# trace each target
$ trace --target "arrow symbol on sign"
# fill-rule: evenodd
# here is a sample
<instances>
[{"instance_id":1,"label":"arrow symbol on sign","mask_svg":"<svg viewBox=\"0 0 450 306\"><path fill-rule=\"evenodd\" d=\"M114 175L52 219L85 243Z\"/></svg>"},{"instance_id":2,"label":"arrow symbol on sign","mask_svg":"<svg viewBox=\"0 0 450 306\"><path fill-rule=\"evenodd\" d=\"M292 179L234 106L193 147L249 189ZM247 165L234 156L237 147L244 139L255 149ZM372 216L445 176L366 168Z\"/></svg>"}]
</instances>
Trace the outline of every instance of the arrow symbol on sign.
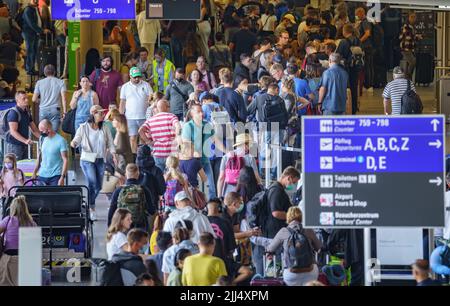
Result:
<instances>
[{"instance_id":1,"label":"arrow symbol on sign","mask_svg":"<svg viewBox=\"0 0 450 306\"><path fill-rule=\"evenodd\" d=\"M431 123L433 126L433 131L435 132L437 131L437 127L440 123L441 122L437 119L433 119L431 122Z\"/></svg>"},{"instance_id":2,"label":"arrow symbol on sign","mask_svg":"<svg viewBox=\"0 0 450 306\"><path fill-rule=\"evenodd\" d=\"M435 178L437 179L431 179L430 178L429 183L433 184L437 184L435 185L440 186L442 183L442 179L439 177Z\"/></svg>"},{"instance_id":3,"label":"arrow symbol on sign","mask_svg":"<svg viewBox=\"0 0 450 306\"><path fill-rule=\"evenodd\" d=\"M430 145L428 146L434 146L439 149L442 145L443 144L439 141L441 140L436 140L435 142L431 142L427 143Z\"/></svg>"}]
</instances>

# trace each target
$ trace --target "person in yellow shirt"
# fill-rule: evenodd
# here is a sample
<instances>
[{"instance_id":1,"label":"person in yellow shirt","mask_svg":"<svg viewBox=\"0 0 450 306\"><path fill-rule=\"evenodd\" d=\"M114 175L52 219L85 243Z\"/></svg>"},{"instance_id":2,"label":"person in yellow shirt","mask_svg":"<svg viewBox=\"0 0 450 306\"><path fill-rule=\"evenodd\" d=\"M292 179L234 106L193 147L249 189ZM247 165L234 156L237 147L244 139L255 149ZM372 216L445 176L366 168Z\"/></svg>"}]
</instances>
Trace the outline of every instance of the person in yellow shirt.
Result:
<instances>
[{"instance_id":1,"label":"person in yellow shirt","mask_svg":"<svg viewBox=\"0 0 450 306\"><path fill-rule=\"evenodd\" d=\"M182 276L182 286L209 286L214 285L220 276L227 276L227 272L223 260L217 257L211 256L214 252L215 244L214 236L210 233L202 233L200 236L198 245L201 253L187 257L184 262Z\"/></svg>"}]
</instances>

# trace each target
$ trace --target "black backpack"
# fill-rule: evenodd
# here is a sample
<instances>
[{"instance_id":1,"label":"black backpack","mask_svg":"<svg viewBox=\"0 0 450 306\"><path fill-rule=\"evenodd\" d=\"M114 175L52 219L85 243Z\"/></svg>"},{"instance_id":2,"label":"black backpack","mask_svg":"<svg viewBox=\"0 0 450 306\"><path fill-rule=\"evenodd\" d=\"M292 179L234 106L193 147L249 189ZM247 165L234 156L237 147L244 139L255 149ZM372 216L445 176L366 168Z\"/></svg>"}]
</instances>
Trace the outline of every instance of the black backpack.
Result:
<instances>
[{"instance_id":1,"label":"black backpack","mask_svg":"<svg viewBox=\"0 0 450 306\"><path fill-rule=\"evenodd\" d=\"M23 31L24 21L24 17L23 19L24 11L29 7L27 6L25 7L20 9L17 14L15 18L15 22L18 24L22 31Z\"/></svg>"},{"instance_id":2,"label":"black backpack","mask_svg":"<svg viewBox=\"0 0 450 306\"><path fill-rule=\"evenodd\" d=\"M314 256L313 249L309 240L304 233L304 229L302 227L299 229L295 229L288 227L287 228L290 234L290 235L287 241L287 247L288 249L285 256L288 256L288 262L292 264L288 267L292 270L291 271L298 269L310 268L314 262Z\"/></svg>"},{"instance_id":3,"label":"black backpack","mask_svg":"<svg viewBox=\"0 0 450 306\"><path fill-rule=\"evenodd\" d=\"M411 89L411 82L408 78L407 81L407 89L403 95L401 99L401 114L422 114L423 109L423 105L421 100L419 96L415 91Z\"/></svg>"},{"instance_id":4,"label":"black backpack","mask_svg":"<svg viewBox=\"0 0 450 306\"><path fill-rule=\"evenodd\" d=\"M267 204L267 196L268 190L264 190L254 195L252 199L247 203L247 214L246 212L247 221L251 228L258 227L263 228L267 219L269 214Z\"/></svg>"},{"instance_id":5,"label":"black backpack","mask_svg":"<svg viewBox=\"0 0 450 306\"><path fill-rule=\"evenodd\" d=\"M263 118L265 122L270 123L274 123L279 122L279 129L285 129L288 124L289 119L289 115L286 109L284 102L280 97L280 99L274 98L276 99L268 99L264 102L263 113Z\"/></svg>"},{"instance_id":6,"label":"black backpack","mask_svg":"<svg viewBox=\"0 0 450 306\"><path fill-rule=\"evenodd\" d=\"M104 259L92 259L92 269L96 272L92 275L96 275L96 279L98 279L97 283L101 286L124 286L120 269L122 268L120 262L115 262Z\"/></svg>"}]
</instances>

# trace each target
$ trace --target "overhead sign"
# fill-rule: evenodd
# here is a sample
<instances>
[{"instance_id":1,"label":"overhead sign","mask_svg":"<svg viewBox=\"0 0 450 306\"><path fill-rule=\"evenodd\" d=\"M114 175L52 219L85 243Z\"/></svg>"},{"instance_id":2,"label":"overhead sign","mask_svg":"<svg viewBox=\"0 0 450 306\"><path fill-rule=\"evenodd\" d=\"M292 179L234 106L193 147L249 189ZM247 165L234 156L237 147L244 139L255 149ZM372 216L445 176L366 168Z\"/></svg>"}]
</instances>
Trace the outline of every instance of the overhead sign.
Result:
<instances>
[{"instance_id":1,"label":"overhead sign","mask_svg":"<svg viewBox=\"0 0 450 306\"><path fill-rule=\"evenodd\" d=\"M60 0L56 1L52 1L52 18L56 20L130 20L134 20L136 16L135 0Z\"/></svg>"},{"instance_id":2,"label":"overhead sign","mask_svg":"<svg viewBox=\"0 0 450 306\"><path fill-rule=\"evenodd\" d=\"M444 116L390 116L377 116L303 117L303 185L305 212L305 226L312 227L370 228L377 227L444 227L445 159Z\"/></svg>"},{"instance_id":3,"label":"overhead sign","mask_svg":"<svg viewBox=\"0 0 450 306\"><path fill-rule=\"evenodd\" d=\"M201 16L201 0L147 0L146 7L146 19L182 20L199 20Z\"/></svg>"}]
</instances>

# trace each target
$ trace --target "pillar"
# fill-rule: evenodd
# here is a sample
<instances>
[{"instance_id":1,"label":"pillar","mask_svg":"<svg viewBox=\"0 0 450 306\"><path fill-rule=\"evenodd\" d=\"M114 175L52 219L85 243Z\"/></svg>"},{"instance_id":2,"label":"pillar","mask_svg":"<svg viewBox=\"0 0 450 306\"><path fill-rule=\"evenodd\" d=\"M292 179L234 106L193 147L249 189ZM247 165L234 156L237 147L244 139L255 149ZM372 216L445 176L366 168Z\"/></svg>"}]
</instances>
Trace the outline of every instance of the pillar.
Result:
<instances>
[{"instance_id":1,"label":"pillar","mask_svg":"<svg viewBox=\"0 0 450 306\"><path fill-rule=\"evenodd\" d=\"M85 64L85 58L87 51L91 48L96 48L100 54L103 54L103 21L94 20L92 21L80 21L80 60L81 60L80 64L83 65Z\"/></svg>"}]
</instances>

